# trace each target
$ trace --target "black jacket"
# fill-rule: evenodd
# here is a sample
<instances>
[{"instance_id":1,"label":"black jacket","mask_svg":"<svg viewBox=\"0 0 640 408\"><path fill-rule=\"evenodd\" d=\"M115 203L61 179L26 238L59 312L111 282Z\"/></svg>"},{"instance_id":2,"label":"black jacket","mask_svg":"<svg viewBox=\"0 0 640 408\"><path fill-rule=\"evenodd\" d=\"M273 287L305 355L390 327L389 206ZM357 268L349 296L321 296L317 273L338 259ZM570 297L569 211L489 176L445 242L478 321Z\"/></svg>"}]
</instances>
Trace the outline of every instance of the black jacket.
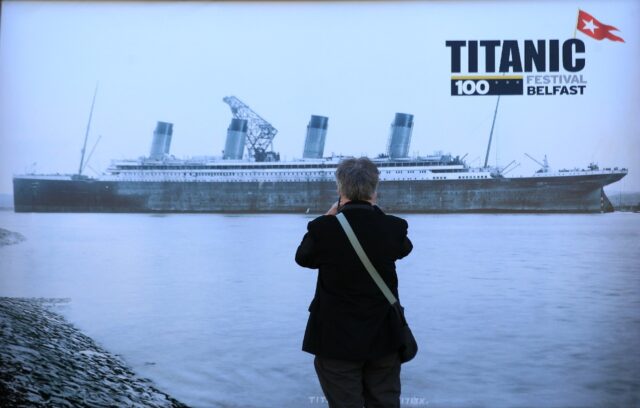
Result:
<instances>
[{"instance_id":1,"label":"black jacket","mask_svg":"<svg viewBox=\"0 0 640 408\"><path fill-rule=\"evenodd\" d=\"M324 215L308 223L308 230L297 250L295 260L301 266L319 270L314 298L309 307L310 314L303 342L303 350L322 357L349 360L362 360L379 358L399 349L399 323L397 315L360 261L336 217ZM398 298L398 283L395 268L395 261L408 255L413 247L407 236L408 223L401 218L384 214L379 208L364 201L353 201L346 204L341 210L349 222L364 250L379 273L394 295Z\"/></svg>"}]
</instances>

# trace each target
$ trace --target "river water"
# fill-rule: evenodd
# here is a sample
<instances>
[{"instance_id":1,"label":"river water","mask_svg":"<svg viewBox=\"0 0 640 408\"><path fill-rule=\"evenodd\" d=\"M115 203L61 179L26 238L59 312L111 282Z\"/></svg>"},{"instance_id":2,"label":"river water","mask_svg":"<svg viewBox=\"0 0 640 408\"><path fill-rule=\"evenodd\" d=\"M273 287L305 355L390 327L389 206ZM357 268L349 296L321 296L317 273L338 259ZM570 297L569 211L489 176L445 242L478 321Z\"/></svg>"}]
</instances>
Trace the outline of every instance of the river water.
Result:
<instances>
[{"instance_id":1,"label":"river water","mask_svg":"<svg viewBox=\"0 0 640 408\"><path fill-rule=\"evenodd\" d=\"M285 215L16 214L0 211L0 227L24 234L25 242L0 248L0 296L70 298L60 313L107 349L121 356L137 373L154 381L159 388L193 407L325 407L310 356L300 349L317 272L298 267L292 259L311 216ZM417 358L402 367L403 407L638 407L640 401L640 215L629 213L582 215L407 215L414 253L397 263L401 296L410 323L421 348Z\"/></svg>"}]
</instances>

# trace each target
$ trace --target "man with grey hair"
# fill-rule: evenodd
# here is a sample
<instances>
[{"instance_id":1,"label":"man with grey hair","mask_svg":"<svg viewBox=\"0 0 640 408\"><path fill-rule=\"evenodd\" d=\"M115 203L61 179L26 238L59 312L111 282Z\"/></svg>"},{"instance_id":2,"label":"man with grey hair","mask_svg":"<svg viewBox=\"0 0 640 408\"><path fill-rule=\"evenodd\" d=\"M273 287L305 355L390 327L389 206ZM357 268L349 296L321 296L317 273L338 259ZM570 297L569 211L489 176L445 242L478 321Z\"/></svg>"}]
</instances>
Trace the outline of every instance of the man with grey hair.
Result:
<instances>
[{"instance_id":1,"label":"man with grey hair","mask_svg":"<svg viewBox=\"0 0 640 408\"><path fill-rule=\"evenodd\" d=\"M331 408L392 408L400 408L400 361L398 353L401 346L399 318L360 260L335 215L342 212L372 263L393 294L398 298L398 283L394 262L408 255L413 247L407 236L408 223L400 218L385 214L376 204L376 192L380 172L370 159L363 157L343 160L337 168L336 175L339 199L325 214L308 223L307 232L297 250L295 260L301 266L319 270L314 298L309 307L310 313L303 342L303 350L315 355L314 364L321 386Z\"/></svg>"}]
</instances>

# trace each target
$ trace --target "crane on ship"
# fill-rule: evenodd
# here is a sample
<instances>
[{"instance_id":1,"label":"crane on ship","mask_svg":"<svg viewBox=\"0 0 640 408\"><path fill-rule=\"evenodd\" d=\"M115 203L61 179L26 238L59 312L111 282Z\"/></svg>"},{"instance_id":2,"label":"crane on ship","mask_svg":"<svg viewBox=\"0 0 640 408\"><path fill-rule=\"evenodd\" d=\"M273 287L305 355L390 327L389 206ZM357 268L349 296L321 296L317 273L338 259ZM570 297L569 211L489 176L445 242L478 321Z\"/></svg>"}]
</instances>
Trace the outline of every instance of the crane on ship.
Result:
<instances>
[{"instance_id":1,"label":"crane on ship","mask_svg":"<svg viewBox=\"0 0 640 408\"><path fill-rule=\"evenodd\" d=\"M536 172L539 173L548 173L550 168L548 162L547 157L548 156L544 155L543 163L533 157L527 153L524 153L526 156L541 166L541 168Z\"/></svg>"},{"instance_id":2,"label":"crane on ship","mask_svg":"<svg viewBox=\"0 0 640 408\"><path fill-rule=\"evenodd\" d=\"M280 155L273 151L273 139L279 131L235 96L228 96L223 98L223 102L229 105L234 118L247 120L247 134L246 145L249 156L260 162L265 161L280 161Z\"/></svg>"}]
</instances>

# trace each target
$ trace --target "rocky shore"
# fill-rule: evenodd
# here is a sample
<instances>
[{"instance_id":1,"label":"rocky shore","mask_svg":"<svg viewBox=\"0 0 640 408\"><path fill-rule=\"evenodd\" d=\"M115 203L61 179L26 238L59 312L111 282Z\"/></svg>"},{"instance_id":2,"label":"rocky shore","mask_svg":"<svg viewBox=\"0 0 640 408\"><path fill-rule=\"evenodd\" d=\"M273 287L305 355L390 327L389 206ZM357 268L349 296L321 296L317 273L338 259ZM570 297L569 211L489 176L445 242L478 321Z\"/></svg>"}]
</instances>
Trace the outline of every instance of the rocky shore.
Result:
<instances>
[{"instance_id":1,"label":"rocky shore","mask_svg":"<svg viewBox=\"0 0 640 408\"><path fill-rule=\"evenodd\" d=\"M187 407L181 403L155 388L149 380L138 377L121 359L104 350L91 339L69 324L63 317L52 310L52 306L66 300L12 298L0 297L0 407Z\"/></svg>"},{"instance_id":2,"label":"rocky shore","mask_svg":"<svg viewBox=\"0 0 640 408\"><path fill-rule=\"evenodd\" d=\"M0 228L0 247L8 245L16 244L25 240L25 238L21 233L14 232Z\"/></svg>"}]
</instances>

